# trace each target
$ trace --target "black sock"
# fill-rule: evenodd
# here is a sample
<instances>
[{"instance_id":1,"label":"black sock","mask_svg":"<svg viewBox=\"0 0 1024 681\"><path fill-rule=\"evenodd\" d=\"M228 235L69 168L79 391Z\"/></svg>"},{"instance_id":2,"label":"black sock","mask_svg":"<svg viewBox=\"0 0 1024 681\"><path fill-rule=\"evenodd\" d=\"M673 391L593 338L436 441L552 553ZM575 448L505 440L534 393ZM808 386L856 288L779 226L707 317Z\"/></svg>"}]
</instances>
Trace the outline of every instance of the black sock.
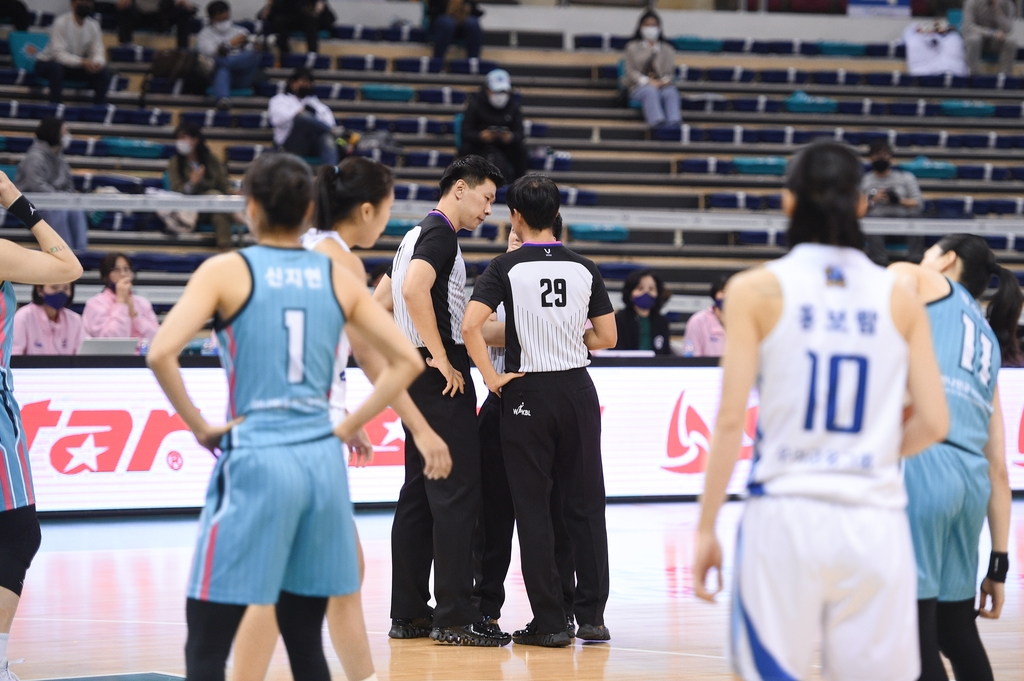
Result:
<instances>
[{"instance_id":1,"label":"black sock","mask_svg":"<svg viewBox=\"0 0 1024 681\"><path fill-rule=\"evenodd\" d=\"M967 600L951 602L938 602L937 607L937 627L940 651L950 660L956 678L973 681L993 681L993 674L988 657L979 636L976 620L975 602L973 598Z\"/></svg>"},{"instance_id":2,"label":"black sock","mask_svg":"<svg viewBox=\"0 0 1024 681\"><path fill-rule=\"evenodd\" d=\"M235 634L246 609L245 605L230 605L197 600L189 598L186 604L186 613L188 633L185 649L186 659L186 681L225 681L225 666Z\"/></svg>"},{"instance_id":3,"label":"black sock","mask_svg":"<svg viewBox=\"0 0 1024 681\"><path fill-rule=\"evenodd\" d=\"M276 608L278 625L288 653L292 674L295 679L303 681L330 681L330 675L323 649L322 629L328 598L307 597L281 591Z\"/></svg>"},{"instance_id":4,"label":"black sock","mask_svg":"<svg viewBox=\"0 0 1024 681\"><path fill-rule=\"evenodd\" d=\"M921 667L921 675L918 681L948 681L948 677L943 663L940 657L937 627L937 598L918 600L918 612Z\"/></svg>"}]
</instances>

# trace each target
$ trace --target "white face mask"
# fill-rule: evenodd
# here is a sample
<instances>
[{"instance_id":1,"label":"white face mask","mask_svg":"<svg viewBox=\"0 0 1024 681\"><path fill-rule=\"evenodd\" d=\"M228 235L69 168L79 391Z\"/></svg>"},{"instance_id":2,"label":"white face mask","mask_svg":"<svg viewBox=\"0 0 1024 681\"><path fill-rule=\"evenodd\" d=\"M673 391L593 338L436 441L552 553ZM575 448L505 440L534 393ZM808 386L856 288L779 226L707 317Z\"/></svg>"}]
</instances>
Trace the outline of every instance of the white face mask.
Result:
<instances>
[{"instance_id":1,"label":"white face mask","mask_svg":"<svg viewBox=\"0 0 1024 681\"><path fill-rule=\"evenodd\" d=\"M659 26L643 26L640 30L641 36L646 40L650 42L654 42L658 40L661 32Z\"/></svg>"},{"instance_id":2,"label":"white face mask","mask_svg":"<svg viewBox=\"0 0 1024 681\"><path fill-rule=\"evenodd\" d=\"M499 109L503 109L508 104L510 97L509 93L505 92L499 93L490 93L488 96L489 101L494 108Z\"/></svg>"},{"instance_id":3,"label":"white face mask","mask_svg":"<svg viewBox=\"0 0 1024 681\"><path fill-rule=\"evenodd\" d=\"M183 156L189 156L192 152L194 147L192 142L187 139L178 139L175 144L176 149L179 154Z\"/></svg>"},{"instance_id":4,"label":"white face mask","mask_svg":"<svg viewBox=\"0 0 1024 681\"><path fill-rule=\"evenodd\" d=\"M61 149L67 149L70 145L72 141L72 135L69 133L64 133L61 137Z\"/></svg>"},{"instance_id":5,"label":"white face mask","mask_svg":"<svg viewBox=\"0 0 1024 681\"><path fill-rule=\"evenodd\" d=\"M214 25L215 30L221 33L225 33L231 29L234 23L230 20L226 20L218 22Z\"/></svg>"}]
</instances>

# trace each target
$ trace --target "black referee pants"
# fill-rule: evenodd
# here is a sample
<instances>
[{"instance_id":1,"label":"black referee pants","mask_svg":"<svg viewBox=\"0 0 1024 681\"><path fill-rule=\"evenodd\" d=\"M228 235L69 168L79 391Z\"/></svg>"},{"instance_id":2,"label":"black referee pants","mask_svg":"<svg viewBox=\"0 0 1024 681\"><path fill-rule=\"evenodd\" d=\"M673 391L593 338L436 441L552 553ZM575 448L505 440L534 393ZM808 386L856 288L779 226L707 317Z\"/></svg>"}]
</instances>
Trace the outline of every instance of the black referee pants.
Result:
<instances>
[{"instance_id":1,"label":"black referee pants","mask_svg":"<svg viewBox=\"0 0 1024 681\"><path fill-rule=\"evenodd\" d=\"M604 484L601 454L601 416L597 392L585 368L560 372L530 373L509 383L503 391L502 443L520 538L523 577L539 633L556 633L564 630L566 614L562 604L562 592L555 556L555 535L551 511L551 495L556 483L562 492L564 517L573 549L577 581L574 607L577 623L601 625L609 591L609 576Z\"/></svg>"},{"instance_id":2,"label":"black referee pants","mask_svg":"<svg viewBox=\"0 0 1024 681\"><path fill-rule=\"evenodd\" d=\"M392 556L393 566L391 618L396 619L414 619L433 616L435 627L460 626L480 621L480 612L473 604L472 537L480 506L480 462L475 393L468 356L463 345L448 349L448 357L453 367L461 372L466 380L465 393L453 397L442 395L446 382L439 370L428 367L409 388L409 394L430 425L449 446L453 463L450 475L444 480L427 480L423 473L423 461L411 433L406 429L405 456L405 481L401 490L394 518L392 534ZM433 561L436 607L432 613L428 603L430 570Z\"/></svg>"},{"instance_id":3,"label":"black referee pants","mask_svg":"<svg viewBox=\"0 0 1024 681\"><path fill-rule=\"evenodd\" d=\"M504 583L511 561L513 532L515 525L515 513L503 456L500 430L501 414L501 398L491 392L481 408L478 417L481 457L482 498L480 522L482 541L480 560L481 577L476 586L475 596L479 600L481 613L488 617L499 620L505 597ZM575 592L575 569L571 541L564 521L561 495L556 483L551 495L551 514L555 540L555 555L563 596L563 605L567 615L572 615Z\"/></svg>"}]
</instances>

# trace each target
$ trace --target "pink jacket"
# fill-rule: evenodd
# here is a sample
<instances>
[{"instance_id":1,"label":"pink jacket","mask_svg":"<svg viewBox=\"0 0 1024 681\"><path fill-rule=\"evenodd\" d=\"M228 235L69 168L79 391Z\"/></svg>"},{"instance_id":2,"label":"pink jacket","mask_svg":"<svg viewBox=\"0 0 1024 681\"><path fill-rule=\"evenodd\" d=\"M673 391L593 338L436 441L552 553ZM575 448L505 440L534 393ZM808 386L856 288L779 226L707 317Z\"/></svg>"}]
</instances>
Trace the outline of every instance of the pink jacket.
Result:
<instances>
[{"instance_id":1,"label":"pink jacket","mask_svg":"<svg viewBox=\"0 0 1024 681\"><path fill-rule=\"evenodd\" d=\"M686 325L684 340L684 346L689 340L693 345L693 357L719 357L724 353L725 331L713 308L709 307L692 315Z\"/></svg>"},{"instance_id":2,"label":"pink jacket","mask_svg":"<svg viewBox=\"0 0 1024 681\"><path fill-rule=\"evenodd\" d=\"M86 335L95 338L144 338L151 341L159 329L159 324L150 302L137 295L131 295L137 316L130 318L128 304L118 303L115 295L108 287L86 302L82 318Z\"/></svg>"},{"instance_id":3,"label":"pink jacket","mask_svg":"<svg viewBox=\"0 0 1024 681\"><path fill-rule=\"evenodd\" d=\"M57 321L52 323L42 305L32 303L24 306L14 314L14 334L12 355L76 355L84 337L84 330L81 316L70 309L62 309L58 314Z\"/></svg>"}]
</instances>

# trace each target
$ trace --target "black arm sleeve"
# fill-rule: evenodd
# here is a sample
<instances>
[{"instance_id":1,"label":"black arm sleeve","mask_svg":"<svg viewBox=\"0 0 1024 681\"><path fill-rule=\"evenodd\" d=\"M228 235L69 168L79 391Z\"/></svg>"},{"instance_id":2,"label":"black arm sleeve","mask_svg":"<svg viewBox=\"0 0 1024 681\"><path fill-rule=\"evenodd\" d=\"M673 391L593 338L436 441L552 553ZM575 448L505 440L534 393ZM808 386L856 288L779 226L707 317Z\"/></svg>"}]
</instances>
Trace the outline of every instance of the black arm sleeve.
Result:
<instances>
[{"instance_id":1,"label":"black arm sleeve","mask_svg":"<svg viewBox=\"0 0 1024 681\"><path fill-rule=\"evenodd\" d=\"M482 303L494 311L505 299L507 289L505 277L496 261L492 261L477 279L471 300Z\"/></svg>"},{"instance_id":2,"label":"black arm sleeve","mask_svg":"<svg viewBox=\"0 0 1024 681\"><path fill-rule=\"evenodd\" d=\"M470 143L478 143L480 140L480 134L484 128L482 124L480 113L479 93L475 93L470 96L467 102L462 127L462 134L463 144Z\"/></svg>"},{"instance_id":3,"label":"black arm sleeve","mask_svg":"<svg viewBox=\"0 0 1024 681\"><path fill-rule=\"evenodd\" d=\"M418 240L411 258L413 260L423 260L430 264L438 274L451 269L456 258L458 246L457 237L454 232L446 226L438 226L425 231Z\"/></svg>"},{"instance_id":4,"label":"black arm sleeve","mask_svg":"<svg viewBox=\"0 0 1024 681\"><path fill-rule=\"evenodd\" d=\"M524 118L521 107L515 104L514 108L513 119L511 123L511 130L514 136L513 142L517 144L522 143L525 137L524 132Z\"/></svg>"},{"instance_id":5,"label":"black arm sleeve","mask_svg":"<svg viewBox=\"0 0 1024 681\"><path fill-rule=\"evenodd\" d=\"M593 318L613 313L614 309L611 303L602 277L596 265L590 261L589 267L593 276L592 290L588 316L588 318Z\"/></svg>"}]
</instances>

